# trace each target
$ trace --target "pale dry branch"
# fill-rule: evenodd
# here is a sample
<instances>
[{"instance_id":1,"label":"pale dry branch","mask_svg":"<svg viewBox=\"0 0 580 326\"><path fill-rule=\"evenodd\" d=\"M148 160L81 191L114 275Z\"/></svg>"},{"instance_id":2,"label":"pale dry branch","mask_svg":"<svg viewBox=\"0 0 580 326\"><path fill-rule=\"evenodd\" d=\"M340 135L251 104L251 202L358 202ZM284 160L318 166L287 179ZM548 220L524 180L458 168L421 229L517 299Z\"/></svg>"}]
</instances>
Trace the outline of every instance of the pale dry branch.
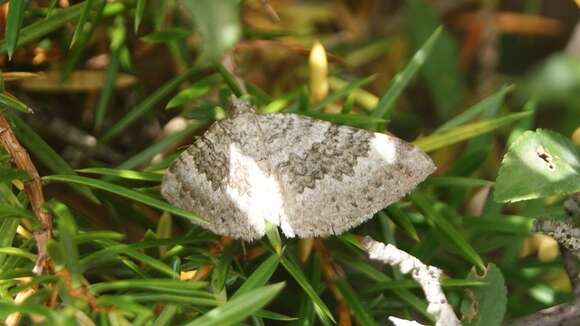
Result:
<instances>
[{"instance_id":1,"label":"pale dry branch","mask_svg":"<svg viewBox=\"0 0 580 326\"><path fill-rule=\"evenodd\" d=\"M428 303L427 311L436 318L436 326L451 326L462 325L451 307L448 303L445 295L441 287L440 278L442 274L441 270L435 267L424 264L420 260L390 244L385 245L376 241L369 237L365 237L362 242L363 247L369 255L370 259L377 260L392 266L395 266L404 274L410 273L414 280L420 284Z\"/></svg>"}]
</instances>

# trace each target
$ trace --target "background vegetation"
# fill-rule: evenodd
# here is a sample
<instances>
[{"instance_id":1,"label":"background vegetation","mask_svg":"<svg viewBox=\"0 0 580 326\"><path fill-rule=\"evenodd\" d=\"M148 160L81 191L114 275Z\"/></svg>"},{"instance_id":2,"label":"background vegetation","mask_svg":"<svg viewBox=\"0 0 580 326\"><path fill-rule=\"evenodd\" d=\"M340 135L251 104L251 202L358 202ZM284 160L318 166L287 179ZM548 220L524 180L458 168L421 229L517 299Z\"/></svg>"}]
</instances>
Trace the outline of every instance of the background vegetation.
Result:
<instances>
[{"instance_id":1,"label":"background vegetation","mask_svg":"<svg viewBox=\"0 0 580 326\"><path fill-rule=\"evenodd\" d=\"M580 142L580 34L573 32L578 20L578 4L571 0L457 1L379 1L137 0L33 1L0 1L2 76L0 106L0 314L7 324L122 325L334 324L384 325L390 315L432 324L422 292L410 278L393 269L370 262L358 244L362 234L383 242L391 243L445 272L443 284L448 299L465 325L497 325L574 298L555 240L529 231L535 217L565 218L564 201L580 189L578 146ZM414 143L432 156L439 170L404 200L385 209L368 222L344 235L314 240L281 239L274 229L261 241L244 243L215 235L194 225L198 215L172 207L158 193L164 168L213 121L227 115L230 94L249 97L262 112L295 112L338 123L394 134ZM533 168L539 158L546 166Z\"/></svg>"}]
</instances>

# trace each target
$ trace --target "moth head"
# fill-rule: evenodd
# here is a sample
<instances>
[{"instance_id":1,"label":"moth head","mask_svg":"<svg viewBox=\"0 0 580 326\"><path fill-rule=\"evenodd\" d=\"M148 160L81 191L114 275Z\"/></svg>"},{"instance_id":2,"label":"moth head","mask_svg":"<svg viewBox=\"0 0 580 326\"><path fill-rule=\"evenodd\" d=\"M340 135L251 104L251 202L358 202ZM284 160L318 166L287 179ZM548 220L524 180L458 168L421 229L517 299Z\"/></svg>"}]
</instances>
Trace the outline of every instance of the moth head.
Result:
<instances>
[{"instance_id":1,"label":"moth head","mask_svg":"<svg viewBox=\"0 0 580 326\"><path fill-rule=\"evenodd\" d=\"M231 100L231 110L232 116L236 116L245 113L256 113L256 109L252 106L249 100L246 100L238 98L232 95Z\"/></svg>"}]
</instances>

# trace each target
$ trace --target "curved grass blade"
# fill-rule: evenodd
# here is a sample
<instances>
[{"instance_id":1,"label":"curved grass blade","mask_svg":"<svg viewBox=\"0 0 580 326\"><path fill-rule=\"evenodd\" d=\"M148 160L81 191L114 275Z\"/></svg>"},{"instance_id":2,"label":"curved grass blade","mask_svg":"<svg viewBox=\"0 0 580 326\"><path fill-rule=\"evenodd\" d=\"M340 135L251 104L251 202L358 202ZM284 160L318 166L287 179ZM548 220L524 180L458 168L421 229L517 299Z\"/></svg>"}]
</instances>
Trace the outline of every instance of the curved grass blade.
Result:
<instances>
[{"instance_id":1,"label":"curved grass blade","mask_svg":"<svg viewBox=\"0 0 580 326\"><path fill-rule=\"evenodd\" d=\"M90 292L97 294L103 292L114 290L149 290L158 291L169 290L190 291L197 291L207 287L208 283L201 281L182 281L170 279L130 279L126 280L122 280L92 284L89 288ZM212 296L210 293L206 292L208 296Z\"/></svg>"},{"instance_id":2,"label":"curved grass blade","mask_svg":"<svg viewBox=\"0 0 580 326\"><path fill-rule=\"evenodd\" d=\"M301 269L291 260L284 255L283 254L281 261L282 264L285 268L292 276L303 289L310 298L315 306L315 310L320 319L326 321L330 321L335 322L334 318L326 305L318 295L312 286L309 282Z\"/></svg>"},{"instance_id":3,"label":"curved grass blade","mask_svg":"<svg viewBox=\"0 0 580 326\"><path fill-rule=\"evenodd\" d=\"M0 106L2 106L26 113L33 113L32 109L22 102L14 97L8 95L3 93L0 93Z\"/></svg>"},{"instance_id":4,"label":"curved grass blade","mask_svg":"<svg viewBox=\"0 0 580 326\"><path fill-rule=\"evenodd\" d=\"M276 254L274 254L264 261L240 287L232 296L231 299L238 297L252 290L261 286L265 285L275 271L278 266L280 261L280 257Z\"/></svg>"},{"instance_id":5,"label":"curved grass blade","mask_svg":"<svg viewBox=\"0 0 580 326\"><path fill-rule=\"evenodd\" d=\"M489 110L497 112L498 108L503 104L506 94L514 88L511 85L502 87L502 89L495 93L489 96L457 115L440 126L434 133L437 133L445 131L464 124L469 121L475 118L483 112Z\"/></svg>"},{"instance_id":6,"label":"curved grass blade","mask_svg":"<svg viewBox=\"0 0 580 326\"><path fill-rule=\"evenodd\" d=\"M9 314L17 312L25 314L34 314L46 317L52 323L56 324L56 313L50 309L39 304L29 303L25 303L17 304L1 302L0 305L0 318L6 318Z\"/></svg>"},{"instance_id":7,"label":"curved grass blade","mask_svg":"<svg viewBox=\"0 0 580 326\"><path fill-rule=\"evenodd\" d=\"M388 119L392 112L396 100L413 77L425 62L429 56L442 32L442 27L438 27L424 44L414 55L409 63L393 78L392 83L386 93L381 98L373 110L371 114L376 117L381 117Z\"/></svg>"},{"instance_id":8,"label":"curved grass blade","mask_svg":"<svg viewBox=\"0 0 580 326\"><path fill-rule=\"evenodd\" d=\"M85 4L84 2L70 6L70 7L60 10L44 20L39 20L21 29L19 35L16 45L18 47L45 36L79 16ZM0 49L7 52L7 43L5 38L4 40L0 41Z\"/></svg>"},{"instance_id":9,"label":"curved grass blade","mask_svg":"<svg viewBox=\"0 0 580 326\"><path fill-rule=\"evenodd\" d=\"M347 303L351 311L361 325L370 326L378 324L372 317L364 306L351 287L344 279L338 279L335 283L338 289Z\"/></svg>"},{"instance_id":10,"label":"curved grass blade","mask_svg":"<svg viewBox=\"0 0 580 326\"><path fill-rule=\"evenodd\" d=\"M252 290L208 312L201 317L196 319L190 323L186 324L188 326L221 326L232 325L242 321L256 312L267 304L281 291L284 286L284 283L277 283L279 284L270 285Z\"/></svg>"},{"instance_id":11,"label":"curved grass blade","mask_svg":"<svg viewBox=\"0 0 580 326\"><path fill-rule=\"evenodd\" d=\"M11 59L14 51L18 45L18 40L21 29L22 21L24 14L25 9L29 6L29 0L9 0L9 7L6 19L5 35L6 49L9 59Z\"/></svg>"},{"instance_id":12,"label":"curved grass blade","mask_svg":"<svg viewBox=\"0 0 580 326\"><path fill-rule=\"evenodd\" d=\"M202 224L208 223L193 213L173 206L165 202L147 195L143 193L111 183L100 180L74 175L52 175L43 177L44 181L62 182L83 185L103 190L125 197L162 210L190 219L193 223Z\"/></svg>"},{"instance_id":13,"label":"curved grass blade","mask_svg":"<svg viewBox=\"0 0 580 326\"><path fill-rule=\"evenodd\" d=\"M120 133L152 109L155 105L166 97L178 87L183 82L195 76L201 75L205 70L197 67L192 67L180 75L174 78L155 91L155 92L146 98L132 110L108 130L101 139L101 142L106 142Z\"/></svg>"},{"instance_id":14,"label":"curved grass blade","mask_svg":"<svg viewBox=\"0 0 580 326\"><path fill-rule=\"evenodd\" d=\"M485 271L485 265L482 258L460 233L456 230L454 226L447 221L432 205L424 195L417 191L408 194L408 198L412 201L419 211L421 211L429 223L439 230L454 248L455 247L464 258L475 265L480 271Z\"/></svg>"},{"instance_id":15,"label":"curved grass blade","mask_svg":"<svg viewBox=\"0 0 580 326\"><path fill-rule=\"evenodd\" d=\"M119 177L125 179L157 182L161 182L163 175L158 173L142 171L137 171L125 169L121 169L105 168L95 167L97 168L91 168L79 169L75 172L103 175Z\"/></svg>"},{"instance_id":16,"label":"curved grass blade","mask_svg":"<svg viewBox=\"0 0 580 326\"><path fill-rule=\"evenodd\" d=\"M318 112L331 103L341 98L349 95L357 89L367 84L374 79L374 75L366 78L354 81L327 96L320 101L310 106L308 111L313 112Z\"/></svg>"},{"instance_id":17,"label":"curved grass blade","mask_svg":"<svg viewBox=\"0 0 580 326\"><path fill-rule=\"evenodd\" d=\"M21 257L29 259L31 261L35 261L36 259L36 255L31 253L26 250L20 249L21 248L9 247L0 247L0 254L5 255Z\"/></svg>"},{"instance_id":18,"label":"curved grass blade","mask_svg":"<svg viewBox=\"0 0 580 326\"><path fill-rule=\"evenodd\" d=\"M127 160L119 165L118 168L127 169L131 169L141 165L151 160L154 156L163 151L167 148L173 145L195 130L207 124L207 121L201 120L203 121L192 121L187 127L164 138L158 142L148 147Z\"/></svg>"},{"instance_id":19,"label":"curved grass blade","mask_svg":"<svg viewBox=\"0 0 580 326\"><path fill-rule=\"evenodd\" d=\"M336 124L348 125L361 128L359 127L371 126L377 124L385 124L387 120L380 118L376 117L357 114L336 114L317 112L311 112L307 111L302 114L308 116L321 120L329 121Z\"/></svg>"},{"instance_id":20,"label":"curved grass blade","mask_svg":"<svg viewBox=\"0 0 580 326\"><path fill-rule=\"evenodd\" d=\"M436 186L451 187L471 188L474 187L486 187L493 186L496 182L481 179L465 177L457 177L435 176L430 176L426 181L427 184Z\"/></svg>"},{"instance_id":21,"label":"curved grass blade","mask_svg":"<svg viewBox=\"0 0 580 326\"><path fill-rule=\"evenodd\" d=\"M45 142L31 127L14 114L10 112L4 112L5 117L9 120L19 141L23 143L30 152L52 172L60 174L76 174L70 165ZM75 185L73 188L94 202L98 203L98 200L89 188Z\"/></svg>"},{"instance_id":22,"label":"curved grass blade","mask_svg":"<svg viewBox=\"0 0 580 326\"><path fill-rule=\"evenodd\" d=\"M413 143L424 151L429 152L480 135L491 131L528 116L532 113L530 112L522 112L512 114L499 118L485 120L464 125L453 128L440 133L436 133L416 140Z\"/></svg>"}]
</instances>

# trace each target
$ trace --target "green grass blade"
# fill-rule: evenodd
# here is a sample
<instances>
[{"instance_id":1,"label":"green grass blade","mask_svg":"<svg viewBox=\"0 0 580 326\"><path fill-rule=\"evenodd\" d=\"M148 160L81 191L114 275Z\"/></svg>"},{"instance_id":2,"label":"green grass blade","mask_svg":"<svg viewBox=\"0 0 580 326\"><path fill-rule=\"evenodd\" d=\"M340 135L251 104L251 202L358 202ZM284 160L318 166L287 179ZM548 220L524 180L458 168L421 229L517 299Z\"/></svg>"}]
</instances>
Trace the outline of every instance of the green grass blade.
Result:
<instances>
[{"instance_id":1,"label":"green grass blade","mask_svg":"<svg viewBox=\"0 0 580 326\"><path fill-rule=\"evenodd\" d=\"M14 51L17 48L19 36L21 32L21 27L25 9L28 7L29 1L27 0L9 0L9 6L8 13L6 18L5 37L6 51L8 54L9 59L11 59Z\"/></svg>"},{"instance_id":2,"label":"green grass blade","mask_svg":"<svg viewBox=\"0 0 580 326\"><path fill-rule=\"evenodd\" d=\"M389 206L384 210L389 218L399 227L411 238L416 241L420 241L417 231L413 224L405 213L398 205L394 204ZM382 211L377 214L384 214Z\"/></svg>"},{"instance_id":3,"label":"green grass blade","mask_svg":"<svg viewBox=\"0 0 580 326\"><path fill-rule=\"evenodd\" d=\"M31 253L26 250L20 249L21 248L9 247L0 247L0 254L5 255L21 257L29 259L31 261L35 261L36 259L36 255Z\"/></svg>"},{"instance_id":4,"label":"green grass blade","mask_svg":"<svg viewBox=\"0 0 580 326\"><path fill-rule=\"evenodd\" d=\"M280 258L277 254L273 254L262 263L252 274L240 287L232 296L231 299L234 299L254 289L265 285L275 271L279 264Z\"/></svg>"},{"instance_id":5,"label":"green grass blade","mask_svg":"<svg viewBox=\"0 0 580 326\"><path fill-rule=\"evenodd\" d=\"M482 100L446 122L439 127L435 132L436 133L442 132L456 127L462 125L478 116L483 112L489 110L491 106L493 111L497 111L497 108L503 104L505 96L514 87L510 86L505 86L499 91Z\"/></svg>"},{"instance_id":6,"label":"green grass blade","mask_svg":"<svg viewBox=\"0 0 580 326\"><path fill-rule=\"evenodd\" d=\"M89 13L92 11L95 4L95 0L88 0L84 1L84 7L77 22L69 47L70 49L74 46L76 41L79 36L79 34L85 32L84 30L87 19L89 17Z\"/></svg>"},{"instance_id":7,"label":"green grass blade","mask_svg":"<svg viewBox=\"0 0 580 326\"><path fill-rule=\"evenodd\" d=\"M420 212L421 211L429 223L439 230L454 248L455 247L464 258L475 265L480 271L485 271L485 265L482 258L460 233L436 210L425 196L419 192L413 192L408 195L409 198L417 208Z\"/></svg>"},{"instance_id":8,"label":"green grass blade","mask_svg":"<svg viewBox=\"0 0 580 326\"><path fill-rule=\"evenodd\" d=\"M378 324L372 317L349 284L344 279L340 279L335 282L338 289L347 303L351 311L361 325L370 326Z\"/></svg>"},{"instance_id":9,"label":"green grass blade","mask_svg":"<svg viewBox=\"0 0 580 326\"><path fill-rule=\"evenodd\" d=\"M58 174L76 174L70 165L58 154L27 124L15 115L9 112L5 112L4 114L11 124L14 131L19 141L41 162L51 171ZM89 188L84 187L74 186L76 190L94 202L99 202Z\"/></svg>"},{"instance_id":10,"label":"green grass blade","mask_svg":"<svg viewBox=\"0 0 580 326\"><path fill-rule=\"evenodd\" d=\"M208 286L207 282L197 281L183 281L168 279L152 279L134 279L122 280L92 284L89 289L92 293L97 294L113 290L149 290L156 291L173 290L185 292L193 291L197 291ZM206 292L208 297L212 296L210 293Z\"/></svg>"},{"instance_id":11,"label":"green grass blade","mask_svg":"<svg viewBox=\"0 0 580 326\"><path fill-rule=\"evenodd\" d=\"M232 325L242 321L256 312L270 302L273 298L277 296L284 286L284 283L280 283L271 285L252 290L210 311L202 316L187 324L187 326L221 326Z\"/></svg>"},{"instance_id":12,"label":"green grass blade","mask_svg":"<svg viewBox=\"0 0 580 326\"><path fill-rule=\"evenodd\" d=\"M19 100L13 97L3 93L0 93L0 106L2 106L26 113L32 113L32 109L30 108L25 104Z\"/></svg>"},{"instance_id":13,"label":"green grass blade","mask_svg":"<svg viewBox=\"0 0 580 326\"><path fill-rule=\"evenodd\" d=\"M111 97L114 92L116 83L115 83L119 71L121 50L121 46L125 39L125 31L124 22L121 17L116 17L115 22L110 32L110 36L112 40L111 45L111 49L109 54L110 60L109 64L105 73L105 78L103 87L100 93L98 101L95 109L94 128L97 132L100 132L109 106L111 102Z\"/></svg>"},{"instance_id":14,"label":"green grass blade","mask_svg":"<svg viewBox=\"0 0 580 326\"><path fill-rule=\"evenodd\" d=\"M77 227L73 216L68 207L57 201L49 203L50 208L58 218L59 244L61 245L64 255L63 254L64 263L71 275L73 289L81 285L81 270L79 264L79 255L76 243L74 237L77 232Z\"/></svg>"},{"instance_id":15,"label":"green grass blade","mask_svg":"<svg viewBox=\"0 0 580 326\"><path fill-rule=\"evenodd\" d=\"M207 124L207 121L192 121L186 128L180 131L174 133L166 137L154 144L148 147L127 160L119 165L118 168L125 169L130 169L135 168L148 162L156 155L162 152L176 143L195 130Z\"/></svg>"},{"instance_id":16,"label":"green grass blade","mask_svg":"<svg viewBox=\"0 0 580 326\"><path fill-rule=\"evenodd\" d=\"M19 35L16 47L18 47L38 39L47 35L79 16L86 3L83 2L58 11L46 19L37 21L21 29ZM7 52L7 46L6 39L0 41L0 49Z\"/></svg>"},{"instance_id":17,"label":"green grass blade","mask_svg":"<svg viewBox=\"0 0 580 326\"><path fill-rule=\"evenodd\" d=\"M440 133L436 133L423 138L417 139L413 143L424 151L428 152L451 145L494 130L531 115L530 111L512 114L499 118L485 120L456 127Z\"/></svg>"},{"instance_id":18,"label":"green grass blade","mask_svg":"<svg viewBox=\"0 0 580 326\"><path fill-rule=\"evenodd\" d=\"M178 208L158 199L149 196L149 195L111 183L100 180L74 175L52 175L43 177L43 181L54 182L62 182L87 186L98 189L110 192L142 203L189 219L195 223L203 225L203 224L208 223L195 214L191 212Z\"/></svg>"},{"instance_id":19,"label":"green grass blade","mask_svg":"<svg viewBox=\"0 0 580 326\"><path fill-rule=\"evenodd\" d=\"M349 95L357 89L367 84L373 80L374 76L354 81L327 96L320 101L310 106L308 111L315 112L321 111L325 107L331 103L341 98Z\"/></svg>"},{"instance_id":20,"label":"green grass blade","mask_svg":"<svg viewBox=\"0 0 580 326\"><path fill-rule=\"evenodd\" d=\"M373 110L372 115L376 117L382 117L386 119L390 117L396 101L399 96L410 81L425 62L429 56L442 32L442 27L438 27L420 49L416 52L410 62L393 78L392 83L386 93L381 98Z\"/></svg>"},{"instance_id":21,"label":"green grass blade","mask_svg":"<svg viewBox=\"0 0 580 326\"><path fill-rule=\"evenodd\" d=\"M144 181L161 182L163 175L158 173L150 172L137 171L125 169L121 169L105 168L95 167L97 168L88 168L75 170L80 173L85 173L102 175L113 176L126 179Z\"/></svg>"},{"instance_id":22,"label":"green grass blade","mask_svg":"<svg viewBox=\"0 0 580 326\"><path fill-rule=\"evenodd\" d=\"M297 282L311 299L315 307L315 310L317 314L322 320L335 322L334 318L331 313L329 309L316 292L312 286L309 282L301 269L291 260L283 255L282 258L281 263Z\"/></svg>"},{"instance_id":23,"label":"green grass blade","mask_svg":"<svg viewBox=\"0 0 580 326\"><path fill-rule=\"evenodd\" d=\"M136 8L135 10L134 27L134 31L136 34L142 21L144 16L145 10L146 5L145 0L137 0Z\"/></svg>"},{"instance_id":24,"label":"green grass blade","mask_svg":"<svg viewBox=\"0 0 580 326\"><path fill-rule=\"evenodd\" d=\"M106 142L119 134L136 121L152 109L157 104L172 92L183 82L201 74L204 70L197 67L192 67L180 75L174 78L155 91L154 93L149 96L140 103L132 110L108 130L102 137L101 142Z\"/></svg>"},{"instance_id":25,"label":"green grass blade","mask_svg":"<svg viewBox=\"0 0 580 326\"><path fill-rule=\"evenodd\" d=\"M496 182L481 179L465 177L457 177L435 176L430 176L426 181L427 184L436 186L449 187L454 187L467 188L480 187L493 186Z\"/></svg>"}]
</instances>

